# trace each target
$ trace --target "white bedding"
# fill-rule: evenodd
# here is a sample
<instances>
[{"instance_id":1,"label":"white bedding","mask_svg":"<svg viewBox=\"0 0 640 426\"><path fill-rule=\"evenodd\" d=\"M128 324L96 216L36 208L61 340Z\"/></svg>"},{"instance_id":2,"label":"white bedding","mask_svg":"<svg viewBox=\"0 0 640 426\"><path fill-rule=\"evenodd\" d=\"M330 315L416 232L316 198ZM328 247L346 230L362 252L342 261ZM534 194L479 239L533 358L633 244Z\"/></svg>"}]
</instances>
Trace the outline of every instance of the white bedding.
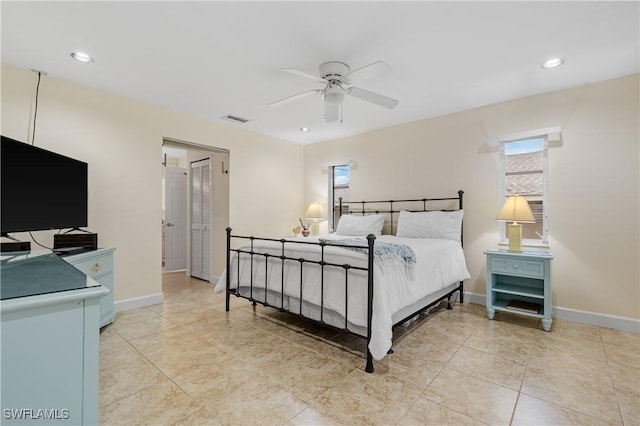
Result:
<instances>
[{"instance_id":1,"label":"white bedding","mask_svg":"<svg viewBox=\"0 0 640 426\"><path fill-rule=\"evenodd\" d=\"M408 276L404 268L382 268L378 263L374 264L374 292L372 324L372 334L369 349L375 359L382 359L391 347L392 337L393 315L405 307L451 284L470 278L466 265L460 242L444 239L418 238L403 238L387 235L376 237L376 243L380 242L406 245L412 248L416 256L413 272ZM253 272L253 289L264 289L266 275L270 292L279 292L284 287L283 307L288 308L289 297L300 299L300 262L286 260L283 284L282 263L280 259L270 258L266 266L264 256L254 255L252 270L249 254L241 254L239 273L241 294L248 296L251 271ZM367 277L365 271L350 270L348 282L348 321L358 326L367 327ZM345 276L343 268L325 267L323 307L345 316ZM303 267L302 284L302 300L320 306L321 278L319 265L305 263ZM339 247L325 246L325 262L367 267L367 258L365 254ZM320 250L318 245L286 243L284 254L288 257L320 260ZM254 241L254 251L278 256L282 254L282 243L269 241ZM238 265L236 252L231 264L231 288L237 288ZM220 278L215 288L216 293L225 291L226 285L226 270ZM318 241L312 237L300 238L287 239L291 241ZM332 235L322 239L350 239L355 238ZM247 245L243 250L250 250Z\"/></svg>"}]
</instances>

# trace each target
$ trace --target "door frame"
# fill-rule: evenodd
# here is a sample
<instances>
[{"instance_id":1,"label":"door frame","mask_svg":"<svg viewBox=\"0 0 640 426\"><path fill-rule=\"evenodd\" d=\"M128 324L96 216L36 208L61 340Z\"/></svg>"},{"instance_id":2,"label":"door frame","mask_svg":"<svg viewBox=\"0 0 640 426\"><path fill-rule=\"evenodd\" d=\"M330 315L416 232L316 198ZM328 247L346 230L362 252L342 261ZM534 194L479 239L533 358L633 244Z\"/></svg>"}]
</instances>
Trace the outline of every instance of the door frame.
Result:
<instances>
[{"instance_id":1,"label":"door frame","mask_svg":"<svg viewBox=\"0 0 640 426\"><path fill-rule=\"evenodd\" d=\"M162 146L165 146L182 149L188 152L205 152L214 155L214 154L226 156L230 160L230 151L227 149L194 143L167 137L163 137ZM189 186L191 181L191 171L189 158L187 158L187 177L188 187L186 200L187 206L187 227L186 238L187 258L186 260L187 264L186 275L191 276L191 218L191 191ZM217 233L212 229L211 246L212 257L210 267L211 283L217 277L213 275L213 267L215 262L213 260L214 249ZM213 160L210 156L211 164L211 175L212 173L211 183L213 186L214 178L214 169ZM227 218L229 209L229 201L230 197L227 197L226 202ZM222 173L228 174L228 164L222 166L227 170L222 170ZM212 228L214 227L213 209L211 209L212 219Z\"/></svg>"}]
</instances>

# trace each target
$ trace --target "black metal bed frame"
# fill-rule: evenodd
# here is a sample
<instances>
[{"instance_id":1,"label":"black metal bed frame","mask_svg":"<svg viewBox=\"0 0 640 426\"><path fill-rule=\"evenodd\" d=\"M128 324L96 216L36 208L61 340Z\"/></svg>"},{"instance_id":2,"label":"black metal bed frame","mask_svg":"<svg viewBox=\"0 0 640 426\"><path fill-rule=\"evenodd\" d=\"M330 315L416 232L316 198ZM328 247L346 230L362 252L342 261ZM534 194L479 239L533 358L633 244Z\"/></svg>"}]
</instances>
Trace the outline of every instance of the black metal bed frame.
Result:
<instances>
[{"instance_id":1,"label":"black metal bed frame","mask_svg":"<svg viewBox=\"0 0 640 426\"><path fill-rule=\"evenodd\" d=\"M226 311L230 310L230 295L234 295L251 301L254 306L259 303L264 306L274 308L319 323L323 326L363 337L348 328L348 279L350 270L358 270L365 271L367 275L367 348L365 372L374 373L373 358L369 349L372 325L374 279L373 275L374 267L374 246L376 237L371 234L367 236L367 268L345 264L338 264L325 261L325 246L331 246L363 249L362 246L339 244L333 244L329 241L310 242L236 235L231 234L232 228L226 227L227 240L226 279ZM463 191L459 189L457 197L413 199L407 200L363 201L343 202L341 197L338 206L340 215L345 214L389 214L391 230L393 233L393 215L401 211L393 209L394 203L423 203L422 209L409 211L435 211L427 209L427 202L448 201L458 201L458 208L444 211L453 211L463 209ZM325 267L344 269L345 283L345 304L344 329L324 322L324 277ZM320 265L320 320L305 316L302 312L303 300L303 267L304 263ZM299 263L300 269L300 300L298 313L291 311L284 306L284 278L286 261ZM268 302L268 268L270 258L275 261L280 260L282 273L280 295L280 306L274 306ZM253 275L254 256L261 256L265 258L265 269L264 300L259 300L253 297ZM285 256L285 248L286 244L305 244L319 246L320 252L320 261ZM462 281L460 281L458 287L403 319L393 324L393 328L418 315L445 299L448 301L447 309L451 309L451 297L459 291L459 302L463 303L464 290ZM250 267L250 296L240 294L240 257L242 253L251 256ZM258 252L254 250L254 241L266 241L277 242L281 244L280 255ZM238 284L236 289L231 288L231 252L237 252ZM232 238L251 241L249 250L231 248L231 242ZM366 209L367 204L389 204L389 209ZM344 205L350 206L355 205L361 206L361 210L350 210L344 211ZM463 233L461 228L461 243ZM389 353L393 352L390 348Z\"/></svg>"}]
</instances>

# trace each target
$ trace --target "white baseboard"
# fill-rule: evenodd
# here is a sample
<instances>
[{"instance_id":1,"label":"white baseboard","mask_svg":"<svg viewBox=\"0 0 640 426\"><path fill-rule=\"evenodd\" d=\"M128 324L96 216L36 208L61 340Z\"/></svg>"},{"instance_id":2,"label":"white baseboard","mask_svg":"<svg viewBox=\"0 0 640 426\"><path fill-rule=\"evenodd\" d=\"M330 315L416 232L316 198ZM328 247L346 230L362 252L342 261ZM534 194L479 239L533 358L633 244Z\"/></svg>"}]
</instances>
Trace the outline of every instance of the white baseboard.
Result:
<instances>
[{"instance_id":1,"label":"white baseboard","mask_svg":"<svg viewBox=\"0 0 640 426\"><path fill-rule=\"evenodd\" d=\"M487 305L486 304L486 296L483 294L478 294L466 292L464 292L464 299L465 303L470 303L477 304L483 306Z\"/></svg>"},{"instance_id":2,"label":"white baseboard","mask_svg":"<svg viewBox=\"0 0 640 426\"><path fill-rule=\"evenodd\" d=\"M575 322L609 328L632 333L640 334L640 320L629 318L591 312L576 310L568 308L554 307L552 311L552 317Z\"/></svg>"},{"instance_id":3,"label":"white baseboard","mask_svg":"<svg viewBox=\"0 0 640 426\"><path fill-rule=\"evenodd\" d=\"M585 324L614 329L622 331L640 334L640 320L629 318L591 312L559 307L552 307L552 317L560 319ZM484 306L486 305L486 296L483 294L477 294L465 292L464 298L466 302L477 304Z\"/></svg>"},{"instance_id":4,"label":"white baseboard","mask_svg":"<svg viewBox=\"0 0 640 426\"><path fill-rule=\"evenodd\" d=\"M163 294L161 293L156 294L118 301L114 303L114 308L116 312L120 312L163 303Z\"/></svg>"}]
</instances>

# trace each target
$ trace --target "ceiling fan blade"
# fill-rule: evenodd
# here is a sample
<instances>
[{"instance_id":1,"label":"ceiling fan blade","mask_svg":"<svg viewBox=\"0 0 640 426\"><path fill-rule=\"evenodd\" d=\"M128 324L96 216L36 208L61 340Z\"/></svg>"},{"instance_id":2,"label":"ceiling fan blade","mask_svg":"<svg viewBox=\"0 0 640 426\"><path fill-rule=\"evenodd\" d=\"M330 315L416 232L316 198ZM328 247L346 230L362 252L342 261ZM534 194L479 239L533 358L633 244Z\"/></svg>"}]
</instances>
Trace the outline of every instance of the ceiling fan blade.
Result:
<instances>
[{"instance_id":1,"label":"ceiling fan blade","mask_svg":"<svg viewBox=\"0 0 640 426\"><path fill-rule=\"evenodd\" d=\"M349 83L361 81L389 71L391 70L391 67L383 61L377 61L373 63L360 68L350 72L342 76L342 82Z\"/></svg>"},{"instance_id":2,"label":"ceiling fan blade","mask_svg":"<svg viewBox=\"0 0 640 426\"><path fill-rule=\"evenodd\" d=\"M317 93L322 93L322 89L316 89L307 91L294 95L285 98L268 104L270 107L279 106L286 103L303 98L309 95Z\"/></svg>"},{"instance_id":3,"label":"ceiling fan blade","mask_svg":"<svg viewBox=\"0 0 640 426\"><path fill-rule=\"evenodd\" d=\"M384 96L383 95L355 87L350 88L345 91L350 95L355 97L375 104L389 109L393 109L397 105L399 101L395 99Z\"/></svg>"},{"instance_id":4,"label":"ceiling fan blade","mask_svg":"<svg viewBox=\"0 0 640 426\"><path fill-rule=\"evenodd\" d=\"M321 77L306 73L307 72L300 71L295 69L283 68L281 70L295 75L318 82L322 83L326 83L326 81L321 78Z\"/></svg>"},{"instance_id":5,"label":"ceiling fan blade","mask_svg":"<svg viewBox=\"0 0 640 426\"><path fill-rule=\"evenodd\" d=\"M334 122L338 120L339 118L339 112L340 104L336 103L333 103L325 102L325 121L328 122Z\"/></svg>"}]
</instances>

